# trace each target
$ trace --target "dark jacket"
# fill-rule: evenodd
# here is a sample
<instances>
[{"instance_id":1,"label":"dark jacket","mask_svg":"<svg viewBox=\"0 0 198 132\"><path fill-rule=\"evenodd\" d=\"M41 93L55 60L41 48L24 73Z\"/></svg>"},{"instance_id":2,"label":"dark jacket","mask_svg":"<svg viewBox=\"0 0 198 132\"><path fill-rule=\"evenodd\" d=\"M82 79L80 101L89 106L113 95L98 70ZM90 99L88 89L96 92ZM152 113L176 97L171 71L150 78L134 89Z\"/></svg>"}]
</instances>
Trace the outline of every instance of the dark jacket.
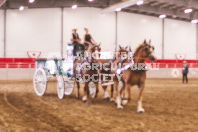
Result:
<instances>
[{"instance_id":1,"label":"dark jacket","mask_svg":"<svg viewBox=\"0 0 198 132\"><path fill-rule=\"evenodd\" d=\"M184 74L188 74L188 64L184 64L183 66L182 73Z\"/></svg>"}]
</instances>

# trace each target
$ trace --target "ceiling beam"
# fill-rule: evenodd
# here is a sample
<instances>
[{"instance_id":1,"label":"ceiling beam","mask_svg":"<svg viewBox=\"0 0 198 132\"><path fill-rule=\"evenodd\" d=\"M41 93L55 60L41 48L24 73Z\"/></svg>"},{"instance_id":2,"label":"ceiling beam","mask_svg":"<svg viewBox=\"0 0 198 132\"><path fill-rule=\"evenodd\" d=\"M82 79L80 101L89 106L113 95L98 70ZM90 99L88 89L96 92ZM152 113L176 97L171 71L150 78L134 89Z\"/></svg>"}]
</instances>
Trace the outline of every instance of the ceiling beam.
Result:
<instances>
[{"instance_id":1,"label":"ceiling beam","mask_svg":"<svg viewBox=\"0 0 198 132\"><path fill-rule=\"evenodd\" d=\"M0 7L5 4L7 0L0 0Z\"/></svg>"},{"instance_id":2,"label":"ceiling beam","mask_svg":"<svg viewBox=\"0 0 198 132\"><path fill-rule=\"evenodd\" d=\"M102 14L107 13L113 12L118 8L122 8L120 9L124 8L134 5L138 2L136 1L140 1L138 0L125 0L127 1L120 2L116 4L115 4L103 9L101 12Z\"/></svg>"},{"instance_id":3,"label":"ceiling beam","mask_svg":"<svg viewBox=\"0 0 198 132\"><path fill-rule=\"evenodd\" d=\"M182 6L187 8L191 8L198 9L198 0L155 0L158 2L163 3L167 3L173 5ZM148 1L152 1L154 0L150 0Z\"/></svg>"},{"instance_id":4,"label":"ceiling beam","mask_svg":"<svg viewBox=\"0 0 198 132\"><path fill-rule=\"evenodd\" d=\"M150 14L154 14L158 15L165 14L170 17L177 18L183 18L188 20L195 19L197 18L194 18L198 16L193 14L197 14L196 12L189 14L184 13L183 10L176 10L167 8L155 7L147 5L143 5L141 6L133 6L126 9L128 9L132 11L141 12L145 12L146 15L146 13Z\"/></svg>"}]
</instances>

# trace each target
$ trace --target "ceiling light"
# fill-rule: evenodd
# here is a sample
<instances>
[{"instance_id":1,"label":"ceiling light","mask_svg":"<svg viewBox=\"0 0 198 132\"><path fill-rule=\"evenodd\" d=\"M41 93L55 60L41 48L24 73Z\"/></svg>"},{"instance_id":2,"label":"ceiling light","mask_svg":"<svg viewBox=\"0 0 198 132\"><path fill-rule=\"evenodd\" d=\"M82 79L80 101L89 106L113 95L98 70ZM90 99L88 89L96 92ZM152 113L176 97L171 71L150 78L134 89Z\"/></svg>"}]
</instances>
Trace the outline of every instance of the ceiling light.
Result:
<instances>
[{"instance_id":1,"label":"ceiling light","mask_svg":"<svg viewBox=\"0 0 198 132\"><path fill-rule=\"evenodd\" d=\"M72 9L76 9L78 7L75 3L72 7Z\"/></svg>"},{"instance_id":2,"label":"ceiling light","mask_svg":"<svg viewBox=\"0 0 198 132\"><path fill-rule=\"evenodd\" d=\"M162 19L167 17L166 16L165 14L164 14L162 15L161 15L158 17Z\"/></svg>"},{"instance_id":3,"label":"ceiling light","mask_svg":"<svg viewBox=\"0 0 198 132\"><path fill-rule=\"evenodd\" d=\"M93 0L87 0L90 2L95 1Z\"/></svg>"},{"instance_id":4,"label":"ceiling light","mask_svg":"<svg viewBox=\"0 0 198 132\"><path fill-rule=\"evenodd\" d=\"M122 8L118 8L114 11L118 11L117 12L122 10L120 9Z\"/></svg>"},{"instance_id":5,"label":"ceiling light","mask_svg":"<svg viewBox=\"0 0 198 132\"><path fill-rule=\"evenodd\" d=\"M183 11L186 13L191 13L192 11L192 9L187 9Z\"/></svg>"},{"instance_id":6,"label":"ceiling light","mask_svg":"<svg viewBox=\"0 0 198 132\"><path fill-rule=\"evenodd\" d=\"M24 9L24 6L20 6L19 9L21 11L25 10Z\"/></svg>"},{"instance_id":7,"label":"ceiling light","mask_svg":"<svg viewBox=\"0 0 198 132\"><path fill-rule=\"evenodd\" d=\"M142 0L138 1L137 1L136 5L141 5L145 2Z\"/></svg>"},{"instance_id":8,"label":"ceiling light","mask_svg":"<svg viewBox=\"0 0 198 132\"><path fill-rule=\"evenodd\" d=\"M29 3L32 3L36 0L29 0Z\"/></svg>"},{"instance_id":9,"label":"ceiling light","mask_svg":"<svg viewBox=\"0 0 198 132\"><path fill-rule=\"evenodd\" d=\"M198 23L198 20L196 19L195 19L190 22L194 24Z\"/></svg>"}]
</instances>

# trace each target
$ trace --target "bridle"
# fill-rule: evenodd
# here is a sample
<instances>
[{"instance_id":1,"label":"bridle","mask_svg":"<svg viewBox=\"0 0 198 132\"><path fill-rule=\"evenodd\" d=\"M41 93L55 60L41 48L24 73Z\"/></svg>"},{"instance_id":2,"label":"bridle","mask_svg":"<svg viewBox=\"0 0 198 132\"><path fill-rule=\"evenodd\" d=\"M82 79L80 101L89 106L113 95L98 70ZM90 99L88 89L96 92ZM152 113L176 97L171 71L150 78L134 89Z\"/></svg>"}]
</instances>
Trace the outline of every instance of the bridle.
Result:
<instances>
[{"instance_id":1,"label":"bridle","mask_svg":"<svg viewBox=\"0 0 198 132\"><path fill-rule=\"evenodd\" d=\"M146 46L150 46L148 47L150 49L151 48L155 48L149 44L145 43L138 49L137 50L135 54L136 54L140 51L138 50L144 49L140 52L144 52L143 51L147 52L146 58L150 56L150 55L154 52L149 50L149 52L146 51L144 51L148 48ZM137 59L137 60L142 59L146 59L139 56Z\"/></svg>"}]
</instances>

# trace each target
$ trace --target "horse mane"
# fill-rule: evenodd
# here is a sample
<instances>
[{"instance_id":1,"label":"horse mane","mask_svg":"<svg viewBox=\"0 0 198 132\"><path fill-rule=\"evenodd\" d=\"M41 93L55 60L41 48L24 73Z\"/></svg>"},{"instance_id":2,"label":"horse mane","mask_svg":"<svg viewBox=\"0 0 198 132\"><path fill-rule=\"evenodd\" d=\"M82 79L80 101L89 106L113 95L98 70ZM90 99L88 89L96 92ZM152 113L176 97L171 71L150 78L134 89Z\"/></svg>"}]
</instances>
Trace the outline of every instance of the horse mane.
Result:
<instances>
[{"instance_id":1,"label":"horse mane","mask_svg":"<svg viewBox=\"0 0 198 132\"><path fill-rule=\"evenodd\" d=\"M137 53L142 47L144 43L140 43L142 44L139 44L137 48L136 48L134 53Z\"/></svg>"}]
</instances>

